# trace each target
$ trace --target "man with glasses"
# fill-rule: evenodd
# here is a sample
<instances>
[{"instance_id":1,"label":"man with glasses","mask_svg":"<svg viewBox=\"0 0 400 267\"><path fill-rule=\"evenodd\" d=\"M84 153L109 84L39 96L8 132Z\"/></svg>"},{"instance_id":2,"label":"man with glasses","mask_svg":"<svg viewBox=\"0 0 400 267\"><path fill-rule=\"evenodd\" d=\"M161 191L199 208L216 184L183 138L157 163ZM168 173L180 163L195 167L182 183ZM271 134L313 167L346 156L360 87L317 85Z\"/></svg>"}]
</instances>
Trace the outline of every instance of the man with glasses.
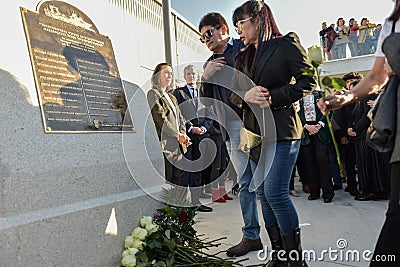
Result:
<instances>
[{"instance_id":1,"label":"man with glasses","mask_svg":"<svg viewBox=\"0 0 400 267\"><path fill-rule=\"evenodd\" d=\"M245 207L251 205L257 205L256 200L256 193L248 191L251 179L240 179L248 161L247 156L238 151L239 143L240 139L239 134L241 126L242 110L232 104L229 99L231 94L231 86L235 57L244 46L241 40L233 38L229 36L229 29L225 20L221 14L213 12L205 15L201 20L199 24L199 30L201 34L200 41L206 45L213 54L204 65L204 72L202 76L202 86L201 88L203 97L211 98L215 100L212 105L221 129L221 134L227 145L231 161L228 167L228 171L232 177L234 172L239 185L239 198L241 207ZM242 228L243 238L241 242L227 250L227 255L230 257L244 255L251 251L261 250L263 246L260 239L260 228L257 214L253 214L253 209L242 208L242 212L244 223ZM244 21L236 25L240 28Z\"/></svg>"}]
</instances>

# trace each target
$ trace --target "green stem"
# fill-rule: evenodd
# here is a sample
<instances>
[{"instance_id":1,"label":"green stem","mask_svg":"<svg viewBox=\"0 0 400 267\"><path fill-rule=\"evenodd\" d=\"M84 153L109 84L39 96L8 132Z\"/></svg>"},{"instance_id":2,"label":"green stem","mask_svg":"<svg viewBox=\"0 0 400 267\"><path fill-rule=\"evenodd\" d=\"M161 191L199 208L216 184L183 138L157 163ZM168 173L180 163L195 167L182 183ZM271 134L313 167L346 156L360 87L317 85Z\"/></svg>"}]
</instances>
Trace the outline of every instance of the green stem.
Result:
<instances>
[{"instance_id":1,"label":"green stem","mask_svg":"<svg viewBox=\"0 0 400 267\"><path fill-rule=\"evenodd\" d=\"M327 122L328 126L331 136L334 146L336 154L337 160L339 167L343 166L342 165L340 154L338 146L334 133L331 121L329 117L329 112L327 109L327 113L326 111L325 115Z\"/></svg>"}]
</instances>

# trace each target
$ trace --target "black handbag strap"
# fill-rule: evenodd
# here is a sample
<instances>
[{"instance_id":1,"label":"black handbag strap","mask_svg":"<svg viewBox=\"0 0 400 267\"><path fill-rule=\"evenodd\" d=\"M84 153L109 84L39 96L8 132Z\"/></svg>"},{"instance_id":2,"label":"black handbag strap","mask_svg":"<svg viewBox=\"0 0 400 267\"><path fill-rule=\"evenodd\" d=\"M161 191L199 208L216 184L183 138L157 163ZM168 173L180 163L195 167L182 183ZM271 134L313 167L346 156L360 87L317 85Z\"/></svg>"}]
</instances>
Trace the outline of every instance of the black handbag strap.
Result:
<instances>
[{"instance_id":1,"label":"black handbag strap","mask_svg":"<svg viewBox=\"0 0 400 267\"><path fill-rule=\"evenodd\" d=\"M396 21L392 21L392 27L391 32L394 33L395 31L397 19Z\"/></svg>"}]
</instances>

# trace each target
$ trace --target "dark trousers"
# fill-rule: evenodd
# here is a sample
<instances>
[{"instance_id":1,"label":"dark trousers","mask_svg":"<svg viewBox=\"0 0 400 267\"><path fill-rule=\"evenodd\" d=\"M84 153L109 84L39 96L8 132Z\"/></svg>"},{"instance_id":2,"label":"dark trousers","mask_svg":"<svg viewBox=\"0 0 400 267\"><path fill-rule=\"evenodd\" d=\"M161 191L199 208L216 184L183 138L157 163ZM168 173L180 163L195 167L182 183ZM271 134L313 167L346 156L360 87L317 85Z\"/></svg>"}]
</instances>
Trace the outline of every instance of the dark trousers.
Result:
<instances>
[{"instance_id":1,"label":"dark trousers","mask_svg":"<svg viewBox=\"0 0 400 267\"><path fill-rule=\"evenodd\" d=\"M342 149L344 157L345 169L347 178L347 182L348 188L352 190L357 189L356 170L356 156L354 142L350 142L346 145L342 145L340 146Z\"/></svg>"},{"instance_id":2,"label":"dark trousers","mask_svg":"<svg viewBox=\"0 0 400 267\"><path fill-rule=\"evenodd\" d=\"M384 262L380 261L371 261L370 267L400 266L400 252L399 248L400 238L400 207L399 203L400 185L400 181L399 177L400 173L400 161L395 163L391 164L391 196L385 222L376 245L374 253L374 259L383 259L383 254L386 258L390 255L395 255L395 262L391 262L387 261Z\"/></svg>"},{"instance_id":3,"label":"dark trousers","mask_svg":"<svg viewBox=\"0 0 400 267\"><path fill-rule=\"evenodd\" d=\"M355 146L357 166L358 172L359 188L363 195L367 195L370 193L379 193L380 191L379 186L378 177L376 177L376 172L374 169L373 159L373 155L374 151L370 148L367 145L364 138L362 138L355 141Z\"/></svg>"},{"instance_id":4,"label":"dark trousers","mask_svg":"<svg viewBox=\"0 0 400 267\"><path fill-rule=\"evenodd\" d=\"M307 170L309 187L311 192L311 195L316 196L320 196L320 189L322 188L323 193L322 198L332 198L334 195L333 185L331 177L331 169L329 163L329 157L328 144L322 143L317 135L310 135L310 144L306 145L302 145L300 150L302 150L301 156Z\"/></svg>"},{"instance_id":5,"label":"dark trousers","mask_svg":"<svg viewBox=\"0 0 400 267\"><path fill-rule=\"evenodd\" d=\"M181 170L181 174L179 176L179 185L183 187L189 187L191 194L191 199L192 205L199 205L201 204L199 199L202 191L202 175L201 171L195 171L193 172L188 169L186 170ZM196 160L200 158L201 154L200 155L199 144L204 137L196 135L189 135L192 143L193 144L187 147L187 151L184 155L185 158L189 160Z\"/></svg>"},{"instance_id":6,"label":"dark trousers","mask_svg":"<svg viewBox=\"0 0 400 267\"><path fill-rule=\"evenodd\" d=\"M228 156L227 148L225 142L220 134L215 134L217 135L210 135L210 138L213 140L217 150L216 153L215 157L211 165L211 173L210 175L213 189L217 189L219 185L220 186L224 186L225 184L225 175L222 175L226 169L227 161L227 154Z\"/></svg>"}]
</instances>

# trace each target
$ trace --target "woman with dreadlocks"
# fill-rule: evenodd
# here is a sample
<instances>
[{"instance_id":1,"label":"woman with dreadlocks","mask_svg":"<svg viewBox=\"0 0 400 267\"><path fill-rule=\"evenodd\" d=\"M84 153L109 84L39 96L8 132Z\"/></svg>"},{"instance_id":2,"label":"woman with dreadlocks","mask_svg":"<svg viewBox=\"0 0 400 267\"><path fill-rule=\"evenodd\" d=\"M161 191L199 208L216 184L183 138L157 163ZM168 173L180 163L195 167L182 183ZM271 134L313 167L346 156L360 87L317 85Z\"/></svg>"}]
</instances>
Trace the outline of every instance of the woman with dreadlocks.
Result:
<instances>
[{"instance_id":1,"label":"woman with dreadlocks","mask_svg":"<svg viewBox=\"0 0 400 267\"><path fill-rule=\"evenodd\" d=\"M289 184L293 168L299 151L302 132L302 125L295 107L296 102L314 90L316 85L315 80L304 70L312 70L312 66L309 61L296 33L290 33L283 36L278 29L270 8L261 0L249 0L235 10L233 14L233 23L240 38L247 47L236 56L235 68L248 76L254 84L246 87L245 82L235 81L233 88L236 93L231 95L231 101L243 109L243 123L245 129L261 136L263 141L260 151L261 157L256 156L250 152L249 164L244 175L253 175L252 179L261 180L257 189L257 193L261 202L263 218L271 242L272 248L275 252L266 266L300 266L307 266L302 256L298 215L289 196ZM272 163L263 173L263 177L257 177L260 172L254 171L255 164L261 165L268 161ZM324 126L315 121L310 121L315 127L315 134ZM269 119L265 112L269 108L274 119ZM275 130L276 140L271 141L269 137ZM274 154L268 153L274 145ZM243 210L249 207L241 206ZM263 116L256 115L265 113Z\"/></svg>"}]
</instances>

